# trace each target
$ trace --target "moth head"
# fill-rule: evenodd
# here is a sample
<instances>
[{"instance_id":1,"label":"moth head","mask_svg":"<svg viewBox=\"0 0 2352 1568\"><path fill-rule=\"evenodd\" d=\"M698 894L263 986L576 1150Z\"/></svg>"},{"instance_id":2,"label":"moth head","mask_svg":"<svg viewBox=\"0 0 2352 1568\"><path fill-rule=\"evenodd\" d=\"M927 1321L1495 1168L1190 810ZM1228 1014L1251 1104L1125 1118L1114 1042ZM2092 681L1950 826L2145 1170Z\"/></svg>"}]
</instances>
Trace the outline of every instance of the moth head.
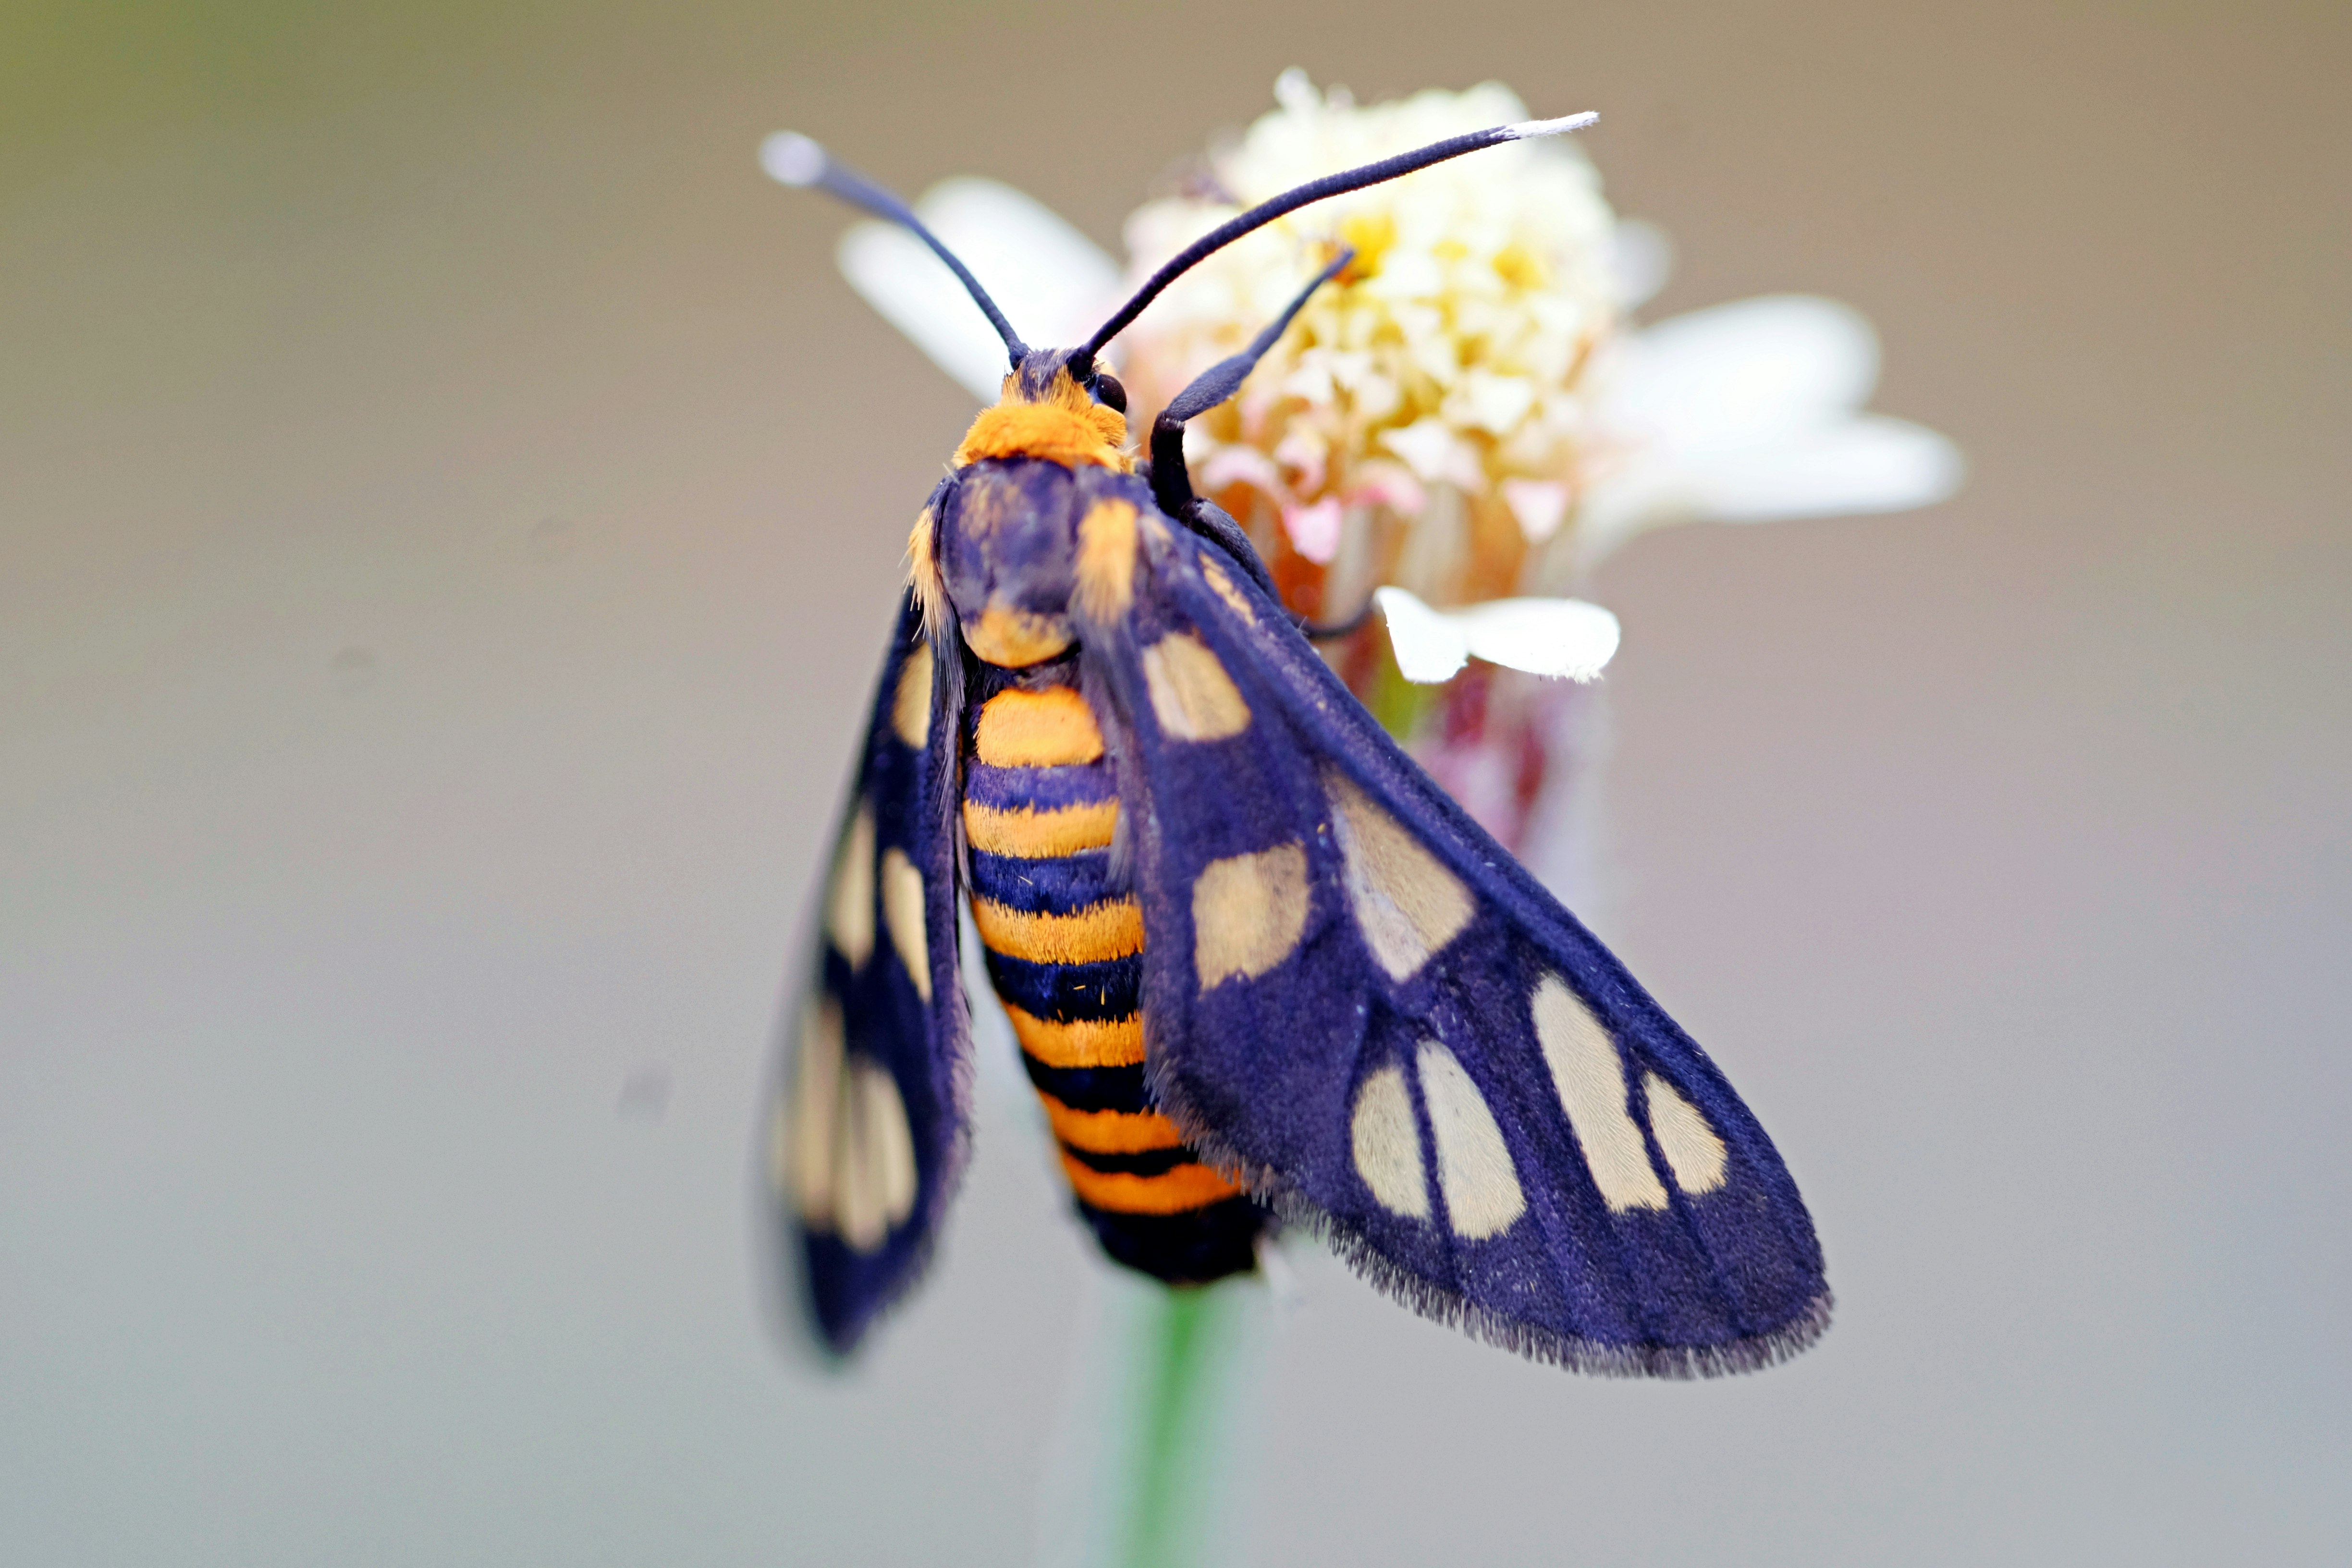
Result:
<instances>
[{"instance_id":1,"label":"moth head","mask_svg":"<svg viewBox=\"0 0 2352 1568\"><path fill-rule=\"evenodd\" d=\"M953 459L959 469L986 459L1040 458L1071 468L1096 466L1131 472L1133 460L1123 449L1127 437L1123 387L1091 362L1075 363L1073 350L1034 350L1025 352L1003 380L998 402L977 416Z\"/></svg>"},{"instance_id":2,"label":"moth head","mask_svg":"<svg viewBox=\"0 0 2352 1568\"><path fill-rule=\"evenodd\" d=\"M1097 409L1119 416L1122 427L1128 402L1122 384L1090 355L1070 349L1045 349L1026 351L1013 366L1005 382L1005 391L1029 403L1054 403L1085 412Z\"/></svg>"}]
</instances>

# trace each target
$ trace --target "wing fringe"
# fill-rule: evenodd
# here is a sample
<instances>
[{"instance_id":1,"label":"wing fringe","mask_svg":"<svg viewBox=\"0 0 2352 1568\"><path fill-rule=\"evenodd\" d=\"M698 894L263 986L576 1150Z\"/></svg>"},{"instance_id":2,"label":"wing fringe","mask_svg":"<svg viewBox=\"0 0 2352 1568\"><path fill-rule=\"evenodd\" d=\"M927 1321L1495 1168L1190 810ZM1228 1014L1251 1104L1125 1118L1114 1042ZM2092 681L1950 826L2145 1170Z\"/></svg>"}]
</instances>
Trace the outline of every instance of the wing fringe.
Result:
<instances>
[{"instance_id":1,"label":"wing fringe","mask_svg":"<svg viewBox=\"0 0 2352 1568\"><path fill-rule=\"evenodd\" d=\"M1531 1360L1581 1373L1612 1377L1691 1380L1733 1375L1760 1370L1793 1359L1816 1342L1829 1327L1835 1301L1825 1285L1795 1319L1766 1332L1713 1345L1618 1345L1559 1332L1505 1317L1428 1283L1381 1257L1366 1240L1343 1228L1321 1209L1295 1194L1262 1199L1285 1225L1297 1225L1323 1240L1350 1268L1381 1292L1425 1318Z\"/></svg>"},{"instance_id":2,"label":"wing fringe","mask_svg":"<svg viewBox=\"0 0 2352 1568\"><path fill-rule=\"evenodd\" d=\"M1592 1376L1693 1380L1756 1372L1791 1360L1813 1345L1830 1326L1835 1299L1826 1285L1791 1320L1766 1331L1719 1343L1621 1345L1562 1333L1504 1316L1422 1279L1382 1256L1371 1243L1303 1194L1276 1170L1245 1160L1192 1109L1155 1060L1147 1060L1146 1081L1157 1101L1202 1162L1239 1184L1285 1227L1295 1227L1323 1241L1357 1276L1418 1315L1529 1360Z\"/></svg>"}]
</instances>

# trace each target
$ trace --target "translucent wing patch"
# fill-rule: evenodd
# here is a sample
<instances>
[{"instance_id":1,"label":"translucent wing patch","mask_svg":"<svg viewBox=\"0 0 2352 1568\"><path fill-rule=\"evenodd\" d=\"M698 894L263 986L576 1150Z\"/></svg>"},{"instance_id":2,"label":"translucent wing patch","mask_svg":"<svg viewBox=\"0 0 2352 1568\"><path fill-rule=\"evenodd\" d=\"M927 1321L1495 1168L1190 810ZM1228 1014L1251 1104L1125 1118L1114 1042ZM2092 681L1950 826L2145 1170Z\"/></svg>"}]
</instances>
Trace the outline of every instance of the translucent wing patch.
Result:
<instances>
[{"instance_id":1,"label":"translucent wing patch","mask_svg":"<svg viewBox=\"0 0 2352 1568\"><path fill-rule=\"evenodd\" d=\"M1133 814L1149 940L1145 986L1150 1074L1162 1103L1192 1140L1286 1215L1313 1222L1375 1281L1424 1312L1535 1356L1589 1370L1651 1375L1702 1375L1769 1364L1808 1345L1824 1328L1831 1302L1811 1220L1775 1149L1722 1076L1604 948L1405 756L1262 595L1207 545L1156 519L1145 525L1133 607L1083 632L1092 676L1118 710L1131 773L1150 809Z\"/></svg>"},{"instance_id":2,"label":"translucent wing patch","mask_svg":"<svg viewBox=\"0 0 2352 1568\"><path fill-rule=\"evenodd\" d=\"M777 1222L797 1263L817 1333L835 1352L851 1350L873 1320L919 1276L967 1151L969 1067L968 1019L956 973L957 858L950 826L961 661L936 661L909 595L887 655L856 778L819 903L819 947L798 1008L771 1127L771 1173Z\"/></svg>"}]
</instances>

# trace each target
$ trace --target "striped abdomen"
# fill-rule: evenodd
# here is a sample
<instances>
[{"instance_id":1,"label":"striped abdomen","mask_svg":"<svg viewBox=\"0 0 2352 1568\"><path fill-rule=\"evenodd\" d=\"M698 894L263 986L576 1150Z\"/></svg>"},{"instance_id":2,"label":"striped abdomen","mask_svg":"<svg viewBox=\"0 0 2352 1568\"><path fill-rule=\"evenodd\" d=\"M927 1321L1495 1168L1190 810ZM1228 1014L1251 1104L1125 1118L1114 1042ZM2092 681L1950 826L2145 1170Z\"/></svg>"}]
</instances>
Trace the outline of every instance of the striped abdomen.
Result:
<instances>
[{"instance_id":1,"label":"striped abdomen","mask_svg":"<svg viewBox=\"0 0 2352 1568\"><path fill-rule=\"evenodd\" d=\"M972 910L993 985L1005 1006L1061 1151L1062 1163L1080 1209L1112 1258L1169 1281L1201 1281L1251 1268L1263 1211L1184 1146L1175 1125L1155 1108L1144 1080L1142 962L1145 936L1139 900L1111 868L1111 848L1121 808L1096 718L1075 686L1074 658L1015 672L982 664L967 717L963 817L970 851Z\"/></svg>"}]
</instances>

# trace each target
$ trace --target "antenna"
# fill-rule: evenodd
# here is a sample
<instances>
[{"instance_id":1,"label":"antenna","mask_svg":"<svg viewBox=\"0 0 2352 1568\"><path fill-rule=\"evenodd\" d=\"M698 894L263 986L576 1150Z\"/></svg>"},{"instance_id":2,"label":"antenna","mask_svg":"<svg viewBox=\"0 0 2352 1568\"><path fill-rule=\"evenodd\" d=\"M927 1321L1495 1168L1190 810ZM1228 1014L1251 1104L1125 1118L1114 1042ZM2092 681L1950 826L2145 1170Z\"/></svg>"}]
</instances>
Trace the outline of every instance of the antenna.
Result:
<instances>
[{"instance_id":1,"label":"antenna","mask_svg":"<svg viewBox=\"0 0 2352 1568\"><path fill-rule=\"evenodd\" d=\"M785 185L816 188L909 230L950 268L1005 343L1012 365L1017 367L1028 351L1005 317L969 269L898 196L835 161L820 143L795 132L779 132L763 140L760 154L761 165L769 175Z\"/></svg>"},{"instance_id":2,"label":"antenna","mask_svg":"<svg viewBox=\"0 0 2352 1568\"><path fill-rule=\"evenodd\" d=\"M1071 357L1073 368L1087 361L1139 315L1144 308L1181 275L1231 242L1302 206L1383 182L1461 155L1505 142L1542 138L1579 130L1597 122L1598 113L1587 112L1556 119L1520 122L1459 135L1362 166L1310 180L1234 217L1203 236L1165 264Z\"/></svg>"}]
</instances>

